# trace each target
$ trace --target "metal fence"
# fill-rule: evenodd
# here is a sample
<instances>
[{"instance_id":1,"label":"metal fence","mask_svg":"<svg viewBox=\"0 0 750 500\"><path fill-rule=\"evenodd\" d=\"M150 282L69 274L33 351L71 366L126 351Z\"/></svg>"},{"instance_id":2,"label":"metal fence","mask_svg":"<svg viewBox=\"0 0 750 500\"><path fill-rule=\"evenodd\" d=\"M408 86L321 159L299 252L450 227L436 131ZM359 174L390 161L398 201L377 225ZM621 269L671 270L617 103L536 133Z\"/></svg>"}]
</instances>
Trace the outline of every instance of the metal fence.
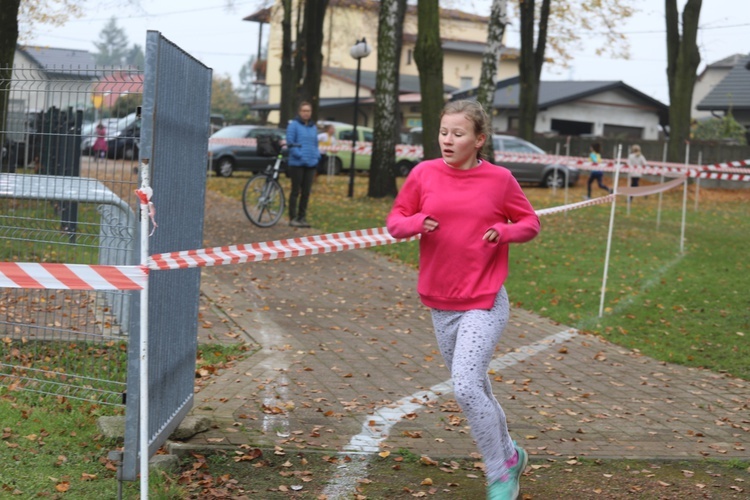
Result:
<instances>
[{"instance_id":1,"label":"metal fence","mask_svg":"<svg viewBox=\"0 0 750 500\"><path fill-rule=\"evenodd\" d=\"M110 106L126 93L117 93L140 72L17 67L5 68L11 79L0 80L0 103L6 103L0 114L0 143L2 147L0 182L0 261L90 264L136 264L137 235L134 162L121 157L124 146L135 147L136 139L124 128L136 122L135 109L118 111ZM122 406L126 383L126 360L131 296L129 292L13 289L1 288L0 295L0 377L5 384L26 390ZM107 124L99 142L101 155L93 155L97 123ZM128 101L137 102L141 95L128 87Z\"/></svg>"},{"instance_id":2,"label":"metal fence","mask_svg":"<svg viewBox=\"0 0 750 500\"><path fill-rule=\"evenodd\" d=\"M148 162L158 227L149 239L149 254L202 248L212 71L156 32L149 31L147 35L141 142L141 162ZM172 271L152 272L149 277L148 332L148 427L149 456L156 452L192 407L193 401L197 340L200 274L199 268ZM122 479L135 481L138 467L138 417L141 400L138 384L140 328L134 328L130 346L125 438ZM139 308L134 306L132 324L140 324L136 312Z\"/></svg>"},{"instance_id":3,"label":"metal fence","mask_svg":"<svg viewBox=\"0 0 750 500\"><path fill-rule=\"evenodd\" d=\"M139 203L135 193L144 164L148 162L160 226L149 240L150 254L202 247L202 240L212 71L154 31L147 33L145 71L84 69L4 68L11 78L0 81L0 130L2 157L0 177L0 261L88 264L138 265L140 236ZM136 480L139 466L140 358L140 294L136 292L18 289L0 287L0 383L18 389L125 406L125 441L119 480ZM151 273L149 277L148 330L149 385L148 394L148 458L153 455L192 407L197 340L200 269Z\"/></svg>"},{"instance_id":4,"label":"metal fence","mask_svg":"<svg viewBox=\"0 0 750 500\"><path fill-rule=\"evenodd\" d=\"M649 161L665 161L665 150L667 143L663 140L644 140L614 137L616 138L567 137L552 137L536 136L533 142L550 154L559 154L583 157L587 157L592 143L597 142L601 144L603 158L615 158L618 145L623 145L623 154L626 158L631 145L638 144L641 148L643 154ZM689 152L689 164L712 164L746 159L750 158L750 146L731 145L705 141L691 141ZM683 155L680 162L684 162L685 159ZM681 150L684 155L685 149Z\"/></svg>"}]
</instances>

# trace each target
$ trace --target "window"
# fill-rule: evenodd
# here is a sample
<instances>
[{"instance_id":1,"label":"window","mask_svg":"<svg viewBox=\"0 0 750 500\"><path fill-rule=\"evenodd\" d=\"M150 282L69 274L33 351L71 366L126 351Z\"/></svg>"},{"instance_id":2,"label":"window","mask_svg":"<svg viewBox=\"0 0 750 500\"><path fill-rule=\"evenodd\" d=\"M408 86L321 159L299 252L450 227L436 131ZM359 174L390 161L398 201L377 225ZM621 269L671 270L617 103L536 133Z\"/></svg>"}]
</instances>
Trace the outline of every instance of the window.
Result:
<instances>
[{"instance_id":1,"label":"window","mask_svg":"<svg viewBox=\"0 0 750 500\"><path fill-rule=\"evenodd\" d=\"M643 138L643 127L635 127L619 125L604 124L603 131L603 136L617 138L622 140L633 139L639 139Z\"/></svg>"},{"instance_id":2,"label":"window","mask_svg":"<svg viewBox=\"0 0 750 500\"><path fill-rule=\"evenodd\" d=\"M538 152L527 145L519 141L511 139L503 139L504 150L509 152L524 153L536 153Z\"/></svg>"},{"instance_id":3,"label":"window","mask_svg":"<svg viewBox=\"0 0 750 500\"><path fill-rule=\"evenodd\" d=\"M473 78L471 77L461 77L460 80L460 90L467 90L473 87Z\"/></svg>"},{"instance_id":4,"label":"window","mask_svg":"<svg viewBox=\"0 0 750 500\"><path fill-rule=\"evenodd\" d=\"M512 131L519 130L520 120L520 118L516 116L511 116L509 117L508 118L508 123L507 130Z\"/></svg>"},{"instance_id":5,"label":"window","mask_svg":"<svg viewBox=\"0 0 750 500\"><path fill-rule=\"evenodd\" d=\"M571 120L551 119L551 129L561 135L572 135L576 136L590 134L593 132L593 123L576 121Z\"/></svg>"},{"instance_id":6,"label":"window","mask_svg":"<svg viewBox=\"0 0 750 500\"><path fill-rule=\"evenodd\" d=\"M408 51L407 49L407 58L406 65L411 65L412 62L413 52L410 48Z\"/></svg>"},{"instance_id":7,"label":"window","mask_svg":"<svg viewBox=\"0 0 750 500\"><path fill-rule=\"evenodd\" d=\"M364 142L373 142L373 132L368 131L364 131L363 134L363 138Z\"/></svg>"}]
</instances>

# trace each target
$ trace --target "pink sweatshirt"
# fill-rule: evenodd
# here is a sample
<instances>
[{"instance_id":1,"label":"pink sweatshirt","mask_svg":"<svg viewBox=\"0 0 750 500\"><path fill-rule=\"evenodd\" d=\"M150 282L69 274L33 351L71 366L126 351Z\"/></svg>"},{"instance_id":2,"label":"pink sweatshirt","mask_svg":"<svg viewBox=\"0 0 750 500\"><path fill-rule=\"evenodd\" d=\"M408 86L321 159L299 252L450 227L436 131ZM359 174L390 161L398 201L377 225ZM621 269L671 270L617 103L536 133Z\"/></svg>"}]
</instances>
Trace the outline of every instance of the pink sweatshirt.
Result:
<instances>
[{"instance_id":1,"label":"pink sweatshirt","mask_svg":"<svg viewBox=\"0 0 750 500\"><path fill-rule=\"evenodd\" d=\"M420 267L417 290L423 303L428 307L445 310L490 309L508 274L509 243L521 243L532 239L540 232L540 223L533 208L509 170L484 161L476 167L468 170L460 170L450 167L441 159L422 162L411 171L396 199L387 220L387 229L393 237L402 238L420 234ZM423 223L428 216L440 224L434 232L424 232ZM500 234L497 242L489 243L481 238L492 227Z\"/></svg>"}]
</instances>

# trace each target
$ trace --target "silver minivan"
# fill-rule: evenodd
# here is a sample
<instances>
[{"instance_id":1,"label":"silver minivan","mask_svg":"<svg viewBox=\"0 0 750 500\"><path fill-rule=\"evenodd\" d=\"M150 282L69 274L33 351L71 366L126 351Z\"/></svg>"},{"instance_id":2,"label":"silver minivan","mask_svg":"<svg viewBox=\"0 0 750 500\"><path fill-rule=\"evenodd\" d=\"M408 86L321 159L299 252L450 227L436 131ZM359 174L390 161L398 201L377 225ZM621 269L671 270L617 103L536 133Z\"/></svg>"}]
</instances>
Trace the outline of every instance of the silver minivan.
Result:
<instances>
[{"instance_id":1,"label":"silver minivan","mask_svg":"<svg viewBox=\"0 0 750 500\"><path fill-rule=\"evenodd\" d=\"M506 161L502 160L495 163L510 170L513 175L519 183L533 183L545 187L564 187L566 175L569 187L575 185L579 178L580 172L577 168L561 164L547 163L536 161ZM493 147L496 152L512 154L514 153L525 154L546 155L545 151L533 144L517 137L506 135L493 135Z\"/></svg>"}]
</instances>

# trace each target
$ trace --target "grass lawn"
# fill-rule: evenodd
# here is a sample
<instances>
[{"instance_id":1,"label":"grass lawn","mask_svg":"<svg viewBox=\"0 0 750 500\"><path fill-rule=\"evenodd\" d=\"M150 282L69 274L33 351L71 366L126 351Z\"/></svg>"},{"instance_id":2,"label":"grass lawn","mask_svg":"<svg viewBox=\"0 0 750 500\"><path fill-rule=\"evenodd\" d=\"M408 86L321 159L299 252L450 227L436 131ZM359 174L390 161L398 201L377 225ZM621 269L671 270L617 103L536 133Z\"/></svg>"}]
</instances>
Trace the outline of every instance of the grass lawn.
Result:
<instances>
[{"instance_id":1,"label":"grass lawn","mask_svg":"<svg viewBox=\"0 0 750 500\"><path fill-rule=\"evenodd\" d=\"M691 184L687 203L684 252L680 252L683 191L681 187L665 193L660 204L658 195L634 199L629 211L624 198L618 198L602 318L599 314L611 205L600 205L542 217L542 233L532 242L511 247L511 271L506 284L512 304L578 329L603 336L613 342L660 360L725 372L750 381L750 345L746 338L750 333L750 263L742 251L750 241L750 190L700 189L696 211L695 186ZM320 176L314 185L308 220L322 233L383 226L393 200L366 198L368 177L357 175L353 198L347 198L349 177L343 175L332 178ZM564 191L524 186L525 192L536 209L564 205ZM379 247L375 250L414 266L418 266L418 242ZM208 178L208 188L239 199L247 176L228 178ZM582 181L567 194L569 203L580 201L586 192ZM282 177L285 190L289 192L289 180Z\"/></svg>"},{"instance_id":2,"label":"grass lawn","mask_svg":"<svg viewBox=\"0 0 750 500\"><path fill-rule=\"evenodd\" d=\"M684 252L680 252L682 189L664 195L657 228L658 195L633 201L629 214L623 200L618 200L603 316L598 317L610 208L603 205L542 217L543 232L533 242L511 248L511 274L506 284L513 304L643 353L657 359L724 372L750 380L750 349L746 338L750 333L750 265L744 255L750 228L750 190L701 189L697 211L691 185L686 221ZM1 497L116 498L115 465L107 460L107 453L122 444L102 437L95 424L98 416L122 413L122 408L10 390L0 387L0 417L3 423L0 480ZM688 498L709 488L723 498L742 498L748 479L748 462L681 464L567 461L538 467L527 473L523 492L531 498L548 498L553 495L582 498ZM184 462L181 477L153 471L150 481L151 499L255 497L272 498L315 498L339 469L320 457L276 457L268 449L263 466L240 467L229 456L195 457ZM405 498L419 496L454 499L459 482L463 493L483 496L483 480L473 461L457 462L427 469L420 461L384 462L370 471L361 491L370 498ZM381 227L393 200L366 198L367 177L356 177L354 198L347 198L348 176L320 177L314 186L309 219L318 233ZM375 250L412 266L418 266L418 242L377 247ZM524 188L536 209L564 204L563 192L532 187ZM241 175L228 179L209 177L208 188L238 199L248 176ZM200 346L199 367L208 370L239 353L223 351L219 346ZM285 477L314 478L297 496L279 486ZM125 483L124 498L136 498L140 483ZM570 190L569 202L582 200L583 187ZM281 178L288 193L288 179Z\"/></svg>"}]
</instances>

